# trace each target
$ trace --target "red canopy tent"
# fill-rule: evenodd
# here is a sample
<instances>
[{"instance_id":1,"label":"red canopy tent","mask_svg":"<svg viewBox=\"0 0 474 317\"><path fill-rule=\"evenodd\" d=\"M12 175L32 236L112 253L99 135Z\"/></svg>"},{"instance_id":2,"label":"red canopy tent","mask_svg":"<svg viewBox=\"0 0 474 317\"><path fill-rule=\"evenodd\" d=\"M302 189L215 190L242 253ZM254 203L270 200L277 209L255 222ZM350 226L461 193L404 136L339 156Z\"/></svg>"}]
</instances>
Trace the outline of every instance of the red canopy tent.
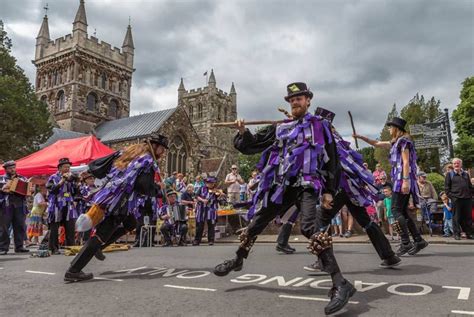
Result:
<instances>
[{"instance_id":1,"label":"red canopy tent","mask_svg":"<svg viewBox=\"0 0 474 317\"><path fill-rule=\"evenodd\" d=\"M77 166L87 164L93 160L110 154L115 151L102 143L93 135L89 136L72 139L60 140L49 146L16 161L18 174L27 177L46 175L53 175L57 170L58 159L66 157L72 162L73 166ZM0 175L5 173L3 168L0 168Z\"/></svg>"}]
</instances>

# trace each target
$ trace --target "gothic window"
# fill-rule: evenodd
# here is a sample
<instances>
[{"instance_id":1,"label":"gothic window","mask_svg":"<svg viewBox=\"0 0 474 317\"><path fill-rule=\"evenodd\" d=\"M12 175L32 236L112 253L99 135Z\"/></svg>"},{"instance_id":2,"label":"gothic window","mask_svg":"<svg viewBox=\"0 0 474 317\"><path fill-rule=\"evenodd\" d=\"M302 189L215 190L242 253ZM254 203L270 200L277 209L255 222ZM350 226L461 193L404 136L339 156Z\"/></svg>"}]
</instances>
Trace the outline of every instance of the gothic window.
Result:
<instances>
[{"instance_id":1,"label":"gothic window","mask_svg":"<svg viewBox=\"0 0 474 317\"><path fill-rule=\"evenodd\" d=\"M225 107L224 110L224 120L226 123L228 119L227 118L227 114L228 116L227 111L227 107Z\"/></svg>"},{"instance_id":2,"label":"gothic window","mask_svg":"<svg viewBox=\"0 0 474 317\"><path fill-rule=\"evenodd\" d=\"M60 112L61 111L65 110L65 96L63 91L62 90L58 92L57 99L57 108Z\"/></svg>"},{"instance_id":3,"label":"gothic window","mask_svg":"<svg viewBox=\"0 0 474 317\"><path fill-rule=\"evenodd\" d=\"M101 87L102 89L106 89L106 80L107 78L105 73L102 73L101 76Z\"/></svg>"},{"instance_id":4,"label":"gothic window","mask_svg":"<svg viewBox=\"0 0 474 317\"><path fill-rule=\"evenodd\" d=\"M221 117L221 105L218 105L217 120L220 121Z\"/></svg>"},{"instance_id":5,"label":"gothic window","mask_svg":"<svg viewBox=\"0 0 474 317\"><path fill-rule=\"evenodd\" d=\"M97 100L98 99L96 95L93 93L89 93L87 97L87 110L91 111L95 111L96 110Z\"/></svg>"},{"instance_id":6,"label":"gothic window","mask_svg":"<svg viewBox=\"0 0 474 317\"><path fill-rule=\"evenodd\" d=\"M189 116L192 121L193 118L193 108L192 104L189 108Z\"/></svg>"},{"instance_id":7,"label":"gothic window","mask_svg":"<svg viewBox=\"0 0 474 317\"><path fill-rule=\"evenodd\" d=\"M117 117L118 104L117 100L113 99L110 102L108 109L108 116L115 117L113 118Z\"/></svg>"},{"instance_id":8,"label":"gothic window","mask_svg":"<svg viewBox=\"0 0 474 317\"><path fill-rule=\"evenodd\" d=\"M169 175L175 171L182 173L186 173L187 165L187 159L188 155L186 149L183 139L179 136L176 136L172 141L169 147L167 158L167 170Z\"/></svg>"},{"instance_id":9,"label":"gothic window","mask_svg":"<svg viewBox=\"0 0 474 317\"><path fill-rule=\"evenodd\" d=\"M40 100L42 102L46 104L47 104L47 96L45 95L43 95Z\"/></svg>"},{"instance_id":10,"label":"gothic window","mask_svg":"<svg viewBox=\"0 0 474 317\"><path fill-rule=\"evenodd\" d=\"M198 116L196 116L200 119L204 118L203 117L203 107L201 103L199 103L198 106Z\"/></svg>"},{"instance_id":11,"label":"gothic window","mask_svg":"<svg viewBox=\"0 0 474 317\"><path fill-rule=\"evenodd\" d=\"M53 79L54 77L53 82L54 84L52 85L58 85L58 73L59 72L55 71L53 77L54 75Z\"/></svg>"}]
</instances>

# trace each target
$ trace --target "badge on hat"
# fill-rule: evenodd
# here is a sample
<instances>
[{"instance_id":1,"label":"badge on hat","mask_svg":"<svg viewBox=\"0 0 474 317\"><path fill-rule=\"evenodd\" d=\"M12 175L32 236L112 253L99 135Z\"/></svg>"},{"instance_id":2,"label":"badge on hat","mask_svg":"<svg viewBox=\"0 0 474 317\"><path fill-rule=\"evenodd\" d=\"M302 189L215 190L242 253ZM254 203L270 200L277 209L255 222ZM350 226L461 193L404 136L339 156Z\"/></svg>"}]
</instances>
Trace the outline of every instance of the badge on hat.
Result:
<instances>
[{"instance_id":1,"label":"badge on hat","mask_svg":"<svg viewBox=\"0 0 474 317\"><path fill-rule=\"evenodd\" d=\"M287 94L288 95L283 98L288 102L290 98L301 95L305 95L309 97L311 99L313 98L313 94L308 88L306 84L307 83L299 82L294 82L296 83L292 83L287 86Z\"/></svg>"}]
</instances>

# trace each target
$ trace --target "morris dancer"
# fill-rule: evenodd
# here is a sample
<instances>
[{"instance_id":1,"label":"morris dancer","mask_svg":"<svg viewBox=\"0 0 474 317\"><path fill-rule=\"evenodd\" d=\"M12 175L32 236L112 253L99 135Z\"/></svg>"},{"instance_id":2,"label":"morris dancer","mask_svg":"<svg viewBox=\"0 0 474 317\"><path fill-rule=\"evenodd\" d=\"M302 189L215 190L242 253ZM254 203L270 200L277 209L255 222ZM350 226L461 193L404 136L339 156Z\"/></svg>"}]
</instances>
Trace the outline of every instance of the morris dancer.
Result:
<instances>
[{"instance_id":1,"label":"morris dancer","mask_svg":"<svg viewBox=\"0 0 474 317\"><path fill-rule=\"evenodd\" d=\"M309 91L305 83L298 82L288 85L285 100L290 103L293 120L287 120L276 127L270 126L254 135L246 128L243 121L236 121L239 131L234 140L234 145L241 153L249 155L264 151L257 167L262 173L258 189L254 199L254 208L258 200L262 200L262 207L255 212L255 216L240 236L241 243L234 258L216 266L214 272L217 276L224 276L233 270L238 271L242 269L244 260L247 256L257 237L275 216L283 214L295 204L302 214L301 226L302 232L310 241L310 250L318 256L322 269L330 274L333 284L330 294L330 302L325 308L325 314L332 314L343 308L356 291L352 284L343 277L333 253L331 237L327 234L330 224L331 218L328 212L332 207L333 196L339 183L340 167L335 144L329 123L320 117L309 114L308 110L313 93ZM320 199L323 209L317 210L316 206Z\"/></svg>"},{"instance_id":2,"label":"morris dancer","mask_svg":"<svg viewBox=\"0 0 474 317\"><path fill-rule=\"evenodd\" d=\"M342 169L340 184L340 189L334 199L335 202L331 212L331 217L334 217L341 208L346 205L349 211L362 228L364 229L369 237L371 242L382 261L379 267L388 268L398 265L401 261L399 257L394 254L389 242L378 225L372 221L367 213L365 208L378 199L378 191L374 184L373 176L368 170L364 168L362 156L350 147L350 143L344 140L333 127L332 128ZM331 125L336 114L323 108L317 107L315 114L325 118ZM309 271L319 271L320 269L317 262L304 268Z\"/></svg>"},{"instance_id":3,"label":"morris dancer","mask_svg":"<svg viewBox=\"0 0 474 317\"><path fill-rule=\"evenodd\" d=\"M78 231L85 231L91 229L92 225L98 222L95 235L89 239L72 262L64 277L65 281L74 282L88 280L93 278L93 274L81 272L82 270L97 252L113 242L136 227L136 218L140 216L139 211L140 206L143 206L147 197L156 197L156 188L154 180L155 173L160 171L156 160L161 158L168 148L168 139L160 134L153 134L146 142L132 145L126 148L114 162L108 174L108 180L104 187L94 194L93 205L89 211L78 219L77 223Z\"/></svg>"},{"instance_id":4,"label":"morris dancer","mask_svg":"<svg viewBox=\"0 0 474 317\"><path fill-rule=\"evenodd\" d=\"M375 147L385 148L390 149L391 177L393 183L392 206L392 213L396 220L393 226L394 230L401 236L401 244L397 252L399 256L405 254L414 255L429 245L421 236L413 220L408 213L408 206L411 195L415 206L419 204L419 190L416 177L417 169L416 161L417 159L416 152L413 143L405 129L406 121L395 116L392 120L386 123L389 129L392 141L383 141L373 140L361 135L355 134L353 136L362 140ZM414 243L410 242L409 232L411 233Z\"/></svg>"}]
</instances>

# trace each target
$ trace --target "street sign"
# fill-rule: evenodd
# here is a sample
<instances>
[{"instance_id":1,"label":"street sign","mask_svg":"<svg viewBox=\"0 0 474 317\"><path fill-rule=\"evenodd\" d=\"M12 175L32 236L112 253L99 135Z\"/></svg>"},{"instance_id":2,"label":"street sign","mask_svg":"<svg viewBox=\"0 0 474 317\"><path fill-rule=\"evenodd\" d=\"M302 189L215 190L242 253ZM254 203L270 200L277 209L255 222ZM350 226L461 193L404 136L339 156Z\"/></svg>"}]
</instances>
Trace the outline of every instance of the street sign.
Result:
<instances>
[{"instance_id":1,"label":"street sign","mask_svg":"<svg viewBox=\"0 0 474 317\"><path fill-rule=\"evenodd\" d=\"M418 149L440 148L444 148L448 146L448 139L447 134L446 136L434 137L428 137L418 138L414 139L415 148Z\"/></svg>"},{"instance_id":2,"label":"street sign","mask_svg":"<svg viewBox=\"0 0 474 317\"><path fill-rule=\"evenodd\" d=\"M417 124L411 125L409 126L411 135L421 135L421 134L425 136L443 136L447 135L447 130L446 123L444 122L430 122L432 123Z\"/></svg>"}]
</instances>

